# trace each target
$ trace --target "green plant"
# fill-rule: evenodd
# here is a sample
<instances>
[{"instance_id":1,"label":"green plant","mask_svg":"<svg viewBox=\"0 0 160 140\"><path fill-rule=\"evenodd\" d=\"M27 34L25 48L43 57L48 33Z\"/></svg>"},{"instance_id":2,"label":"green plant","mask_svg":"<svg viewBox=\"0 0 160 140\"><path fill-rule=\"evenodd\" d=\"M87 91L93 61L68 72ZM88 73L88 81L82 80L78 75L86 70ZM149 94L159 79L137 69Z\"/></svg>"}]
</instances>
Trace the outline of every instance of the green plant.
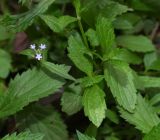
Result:
<instances>
[{"instance_id":1,"label":"green plant","mask_svg":"<svg viewBox=\"0 0 160 140\"><path fill-rule=\"evenodd\" d=\"M160 120L159 116L160 112L160 72L160 63L158 41L159 43L159 19L158 14L160 6L160 2L153 0L114 0L46 0L19 0L19 4L13 1L8 4L6 0L0 1L1 8L0 25L0 112L0 129L2 140L20 140L24 139L51 140L112 140L160 140Z\"/></svg>"}]
</instances>

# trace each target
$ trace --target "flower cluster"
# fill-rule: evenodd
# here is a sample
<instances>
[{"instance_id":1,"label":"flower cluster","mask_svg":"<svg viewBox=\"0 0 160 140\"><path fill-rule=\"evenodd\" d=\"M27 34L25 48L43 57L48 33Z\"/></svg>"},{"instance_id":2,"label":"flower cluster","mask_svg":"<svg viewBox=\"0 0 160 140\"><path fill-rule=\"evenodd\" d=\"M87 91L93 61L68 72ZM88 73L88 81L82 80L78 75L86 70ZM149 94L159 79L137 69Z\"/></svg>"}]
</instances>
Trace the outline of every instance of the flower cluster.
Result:
<instances>
[{"instance_id":1,"label":"flower cluster","mask_svg":"<svg viewBox=\"0 0 160 140\"><path fill-rule=\"evenodd\" d=\"M30 46L30 50L31 49L35 51L35 57L37 60L41 60L43 58L42 53L42 51L46 49L46 45L44 44L40 44L38 48L37 49L35 44L31 44Z\"/></svg>"}]
</instances>

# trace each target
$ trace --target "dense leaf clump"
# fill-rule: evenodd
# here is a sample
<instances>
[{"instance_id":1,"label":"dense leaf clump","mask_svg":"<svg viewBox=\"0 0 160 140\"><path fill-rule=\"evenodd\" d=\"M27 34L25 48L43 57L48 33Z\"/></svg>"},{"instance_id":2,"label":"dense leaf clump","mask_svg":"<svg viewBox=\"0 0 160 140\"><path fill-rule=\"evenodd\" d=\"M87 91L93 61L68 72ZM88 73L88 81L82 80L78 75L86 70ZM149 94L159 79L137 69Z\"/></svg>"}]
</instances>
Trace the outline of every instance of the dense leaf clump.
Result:
<instances>
[{"instance_id":1,"label":"dense leaf clump","mask_svg":"<svg viewBox=\"0 0 160 140\"><path fill-rule=\"evenodd\" d=\"M5 140L160 140L160 37L159 15L160 3L158 0L18 0L20 1L1 0L0 3L0 139Z\"/></svg>"}]
</instances>

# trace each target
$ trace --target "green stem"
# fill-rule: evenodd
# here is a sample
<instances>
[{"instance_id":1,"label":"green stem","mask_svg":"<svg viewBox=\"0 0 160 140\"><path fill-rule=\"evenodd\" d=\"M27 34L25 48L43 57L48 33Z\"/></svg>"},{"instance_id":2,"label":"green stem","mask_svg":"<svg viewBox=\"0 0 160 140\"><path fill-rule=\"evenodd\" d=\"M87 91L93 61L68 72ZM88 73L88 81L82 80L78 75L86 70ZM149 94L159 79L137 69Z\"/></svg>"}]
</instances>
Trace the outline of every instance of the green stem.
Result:
<instances>
[{"instance_id":1,"label":"green stem","mask_svg":"<svg viewBox=\"0 0 160 140\"><path fill-rule=\"evenodd\" d=\"M86 36L85 37L85 33L81 22L81 18L78 13L76 9L76 12L78 23L82 36L82 37L87 48L89 48L89 47Z\"/></svg>"}]
</instances>

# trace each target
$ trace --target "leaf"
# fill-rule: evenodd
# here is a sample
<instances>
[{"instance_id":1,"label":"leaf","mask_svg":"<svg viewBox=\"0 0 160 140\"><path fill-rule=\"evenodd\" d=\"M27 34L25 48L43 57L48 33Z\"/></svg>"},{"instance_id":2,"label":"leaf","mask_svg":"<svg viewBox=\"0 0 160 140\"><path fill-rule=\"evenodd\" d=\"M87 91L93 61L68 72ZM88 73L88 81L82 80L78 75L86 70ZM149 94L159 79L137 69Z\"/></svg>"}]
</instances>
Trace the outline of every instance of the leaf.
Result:
<instances>
[{"instance_id":1,"label":"leaf","mask_svg":"<svg viewBox=\"0 0 160 140\"><path fill-rule=\"evenodd\" d=\"M158 116L154 111L154 109L150 105L147 100L146 100L139 94L137 99L137 103L136 108L134 111L134 113L130 113L121 108L119 108L121 114L121 118L122 117L128 122L136 126L136 128L140 130L144 133L147 133L155 126L160 122L160 120Z\"/></svg>"},{"instance_id":2,"label":"leaf","mask_svg":"<svg viewBox=\"0 0 160 140\"><path fill-rule=\"evenodd\" d=\"M68 114L68 115L72 115L76 113L81 110L82 106L82 99L81 90L82 90L80 86L81 85L77 85L71 84L73 85L70 85L68 89L65 90L62 96L61 101L62 111Z\"/></svg>"},{"instance_id":3,"label":"leaf","mask_svg":"<svg viewBox=\"0 0 160 140\"><path fill-rule=\"evenodd\" d=\"M1 23L7 27L9 31L10 30L13 30L15 32L19 32L23 31L29 26L32 24L35 18L36 17L44 13L48 8L55 0L41 0L36 6L27 12L17 15L8 15L3 17Z\"/></svg>"},{"instance_id":4,"label":"leaf","mask_svg":"<svg viewBox=\"0 0 160 140\"><path fill-rule=\"evenodd\" d=\"M42 133L46 136L44 136L44 140L67 140L68 138L68 136L66 126L61 118L59 113L55 111L53 107L48 107L35 105L27 108L24 111L20 112L16 118L17 121L19 125L19 129L21 130L28 129L33 133Z\"/></svg>"},{"instance_id":5,"label":"leaf","mask_svg":"<svg viewBox=\"0 0 160 140\"><path fill-rule=\"evenodd\" d=\"M61 32L70 24L78 20L74 17L68 16L69 15L62 16L58 18L54 16L50 15L42 15L40 16L43 21L44 19L44 21L50 28L52 30L55 32Z\"/></svg>"},{"instance_id":6,"label":"leaf","mask_svg":"<svg viewBox=\"0 0 160 140\"><path fill-rule=\"evenodd\" d=\"M89 51L84 45L81 39L79 38L81 37L75 37L71 36L70 38L69 36L69 40L68 42L69 46L68 49L69 53L68 55L73 62L76 66L78 68L82 71L86 73L88 75L92 75L93 70L93 66L89 59L83 55L88 53L87 52L89 53Z\"/></svg>"},{"instance_id":7,"label":"leaf","mask_svg":"<svg viewBox=\"0 0 160 140\"><path fill-rule=\"evenodd\" d=\"M145 76L139 76L139 79L142 84L144 88L159 88L160 86L160 78L159 77Z\"/></svg>"},{"instance_id":8,"label":"leaf","mask_svg":"<svg viewBox=\"0 0 160 140\"><path fill-rule=\"evenodd\" d=\"M108 86L109 86L111 91L113 95L117 101L119 105L123 107L130 112L132 112L135 108L136 102L137 100L136 89L134 84L133 81L134 78L132 74L132 70L129 68L128 64L125 63L120 61L111 60L105 63L104 71L105 79L106 81Z\"/></svg>"},{"instance_id":9,"label":"leaf","mask_svg":"<svg viewBox=\"0 0 160 140\"><path fill-rule=\"evenodd\" d=\"M8 116L13 114L20 110L22 110L23 107L28 105L31 102L36 101L41 98L49 95L52 94L60 88L62 87L65 82L61 79L57 79L56 76L49 77L49 76L42 71L41 70L33 69L25 72L20 75L17 75L14 80L11 81L9 85L9 87L5 94L2 96L0 96L0 118Z\"/></svg>"},{"instance_id":10,"label":"leaf","mask_svg":"<svg viewBox=\"0 0 160 140\"><path fill-rule=\"evenodd\" d=\"M96 85L91 86L93 87L89 87L85 89L84 94L82 100L82 101L84 108L85 115L88 116L89 120L95 125L98 127L99 127L105 117L106 106L104 96L105 98L105 94L102 89L101 89Z\"/></svg>"},{"instance_id":11,"label":"leaf","mask_svg":"<svg viewBox=\"0 0 160 140\"><path fill-rule=\"evenodd\" d=\"M152 105L158 104L160 101L160 93L157 94L156 94L150 99L149 103Z\"/></svg>"},{"instance_id":12,"label":"leaf","mask_svg":"<svg viewBox=\"0 0 160 140\"><path fill-rule=\"evenodd\" d=\"M70 69L70 66L67 66L63 64L60 65L45 61L43 61L42 64L42 66L46 68L48 70L54 74L58 74L57 75L66 79L72 80L75 81L75 79L70 75L68 73Z\"/></svg>"},{"instance_id":13,"label":"leaf","mask_svg":"<svg viewBox=\"0 0 160 140\"><path fill-rule=\"evenodd\" d=\"M160 132L159 134L160 130L160 124L159 124L153 128L149 133L144 136L143 140L159 140L160 138Z\"/></svg>"},{"instance_id":14,"label":"leaf","mask_svg":"<svg viewBox=\"0 0 160 140\"><path fill-rule=\"evenodd\" d=\"M111 0L103 0L99 1L95 0L89 1L91 0L86 1L86 0L83 2L83 6L81 10L81 15L82 17L89 25L94 26L97 19L99 15L100 15L107 18L108 19L112 20L113 21L117 16L122 14L130 10L126 5L123 5L117 2L115 2Z\"/></svg>"},{"instance_id":15,"label":"leaf","mask_svg":"<svg viewBox=\"0 0 160 140\"><path fill-rule=\"evenodd\" d=\"M1 49L0 50L0 78L6 78L8 75L11 69L11 58L9 53Z\"/></svg>"},{"instance_id":16,"label":"leaf","mask_svg":"<svg viewBox=\"0 0 160 140\"><path fill-rule=\"evenodd\" d=\"M111 58L115 60L120 60L127 63L132 64L139 64L143 61L142 60L139 56L132 52L126 49L118 49L118 48L114 51L116 51L114 56Z\"/></svg>"},{"instance_id":17,"label":"leaf","mask_svg":"<svg viewBox=\"0 0 160 140\"><path fill-rule=\"evenodd\" d=\"M147 70L160 70L160 59L157 53L155 52L151 52L153 53L149 53L145 54L144 59L144 63L146 71Z\"/></svg>"},{"instance_id":18,"label":"leaf","mask_svg":"<svg viewBox=\"0 0 160 140\"><path fill-rule=\"evenodd\" d=\"M0 32L1 36L0 37L0 41L8 39L11 35L12 34L8 31L7 30L4 26L0 25Z\"/></svg>"},{"instance_id":19,"label":"leaf","mask_svg":"<svg viewBox=\"0 0 160 140\"><path fill-rule=\"evenodd\" d=\"M16 133L11 134L13 135L6 135L6 136L1 139L3 140L43 140L43 136L44 137L42 134L38 133L32 134L31 132L27 131L25 132L23 132L17 135L16 134Z\"/></svg>"},{"instance_id":20,"label":"leaf","mask_svg":"<svg viewBox=\"0 0 160 140\"><path fill-rule=\"evenodd\" d=\"M110 120L116 124L119 124L119 118L117 114L113 111L109 109L107 109L106 112L106 117Z\"/></svg>"},{"instance_id":21,"label":"leaf","mask_svg":"<svg viewBox=\"0 0 160 140\"><path fill-rule=\"evenodd\" d=\"M104 55L108 55L110 52L112 48L113 44L115 40L115 38L114 29L113 29L111 21L110 21L107 19L103 17L99 17L97 21L96 28L96 32L101 46L102 50L101 50L104 57Z\"/></svg>"},{"instance_id":22,"label":"leaf","mask_svg":"<svg viewBox=\"0 0 160 140\"><path fill-rule=\"evenodd\" d=\"M141 52L147 52L154 51L155 49L154 45L152 44L151 40L150 40L146 37L141 35L137 36L131 35L125 35L117 37L117 39L116 40L118 45L121 46L122 46L132 51Z\"/></svg>"},{"instance_id":23,"label":"leaf","mask_svg":"<svg viewBox=\"0 0 160 140\"><path fill-rule=\"evenodd\" d=\"M98 35L97 37L96 31L92 29L88 29L86 33L84 34L88 37L89 43L90 41L91 46L99 46Z\"/></svg>"},{"instance_id":24,"label":"leaf","mask_svg":"<svg viewBox=\"0 0 160 140\"><path fill-rule=\"evenodd\" d=\"M79 79L79 80L83 87L89 87L100 82L104 79L104 76L102 75L94 75L96 76L88 77L84 77Z\"/></svg>"},{"instance_id":25,"label":"leaf","mask_svg":"<svg viewBox=\"0 0 160 140\"><path fill-rule=\"evenodd\" d=\"M94 138L92 138L88 136L81 133L82 132L77 131L78 139L81 140L97 140Z\"/></svg>"}]
</instances>

